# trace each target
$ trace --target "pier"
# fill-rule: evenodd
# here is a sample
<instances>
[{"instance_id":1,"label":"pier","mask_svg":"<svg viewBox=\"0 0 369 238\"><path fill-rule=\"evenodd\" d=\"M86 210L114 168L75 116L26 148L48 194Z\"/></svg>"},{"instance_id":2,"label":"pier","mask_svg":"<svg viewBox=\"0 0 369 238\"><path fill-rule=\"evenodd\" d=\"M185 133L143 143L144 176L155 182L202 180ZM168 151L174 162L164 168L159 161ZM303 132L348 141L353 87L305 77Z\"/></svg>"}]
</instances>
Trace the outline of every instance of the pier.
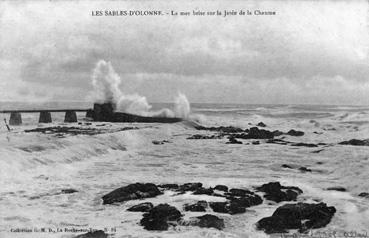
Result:
<instances>
[{"instance_id":1,"label":"pier","mask_svg":"<svg viewBox=\"0 0 369 238\"><path fill-rule=\"evenodd\" d=\"M39 118L39 123L51 123L52 121L51 113L54 112L65 112L65 115L64 122L70 123L77 122L77 116L76 112L86 112L86 117L91 117L91 113L92 109L43 109L39 110L37 109L34 109L30 110L4 110L0 111L0 113L10 113L10 117L9 122L10 125L21 125L22 123L22 118L21 113L40 113Z\"/></svg>"}]
</instances>

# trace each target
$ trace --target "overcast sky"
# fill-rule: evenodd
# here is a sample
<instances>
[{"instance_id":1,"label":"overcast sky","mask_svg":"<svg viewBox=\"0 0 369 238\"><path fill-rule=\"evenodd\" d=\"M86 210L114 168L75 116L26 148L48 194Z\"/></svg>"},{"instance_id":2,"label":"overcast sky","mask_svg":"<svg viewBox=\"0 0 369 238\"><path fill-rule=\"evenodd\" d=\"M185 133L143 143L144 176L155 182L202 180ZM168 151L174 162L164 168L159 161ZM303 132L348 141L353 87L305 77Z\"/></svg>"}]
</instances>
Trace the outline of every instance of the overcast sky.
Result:
<instances>
[{"instance_id":1,"label":"overcast sky","mask_svg":"<svg viewBox=\"0 0 369 238\"><path fill-rule=\"evenodd\" d=\"M142 94L151 102L170 102L179 91L187 95L191 102L266 103L282 103L369 104L369 10L368 1L254 1L155 1L93 1L73 1L0 2L0 101L47 100L85 100L91 90L91 74L98 60L110 61L122 80L121 88L124 92ZM202 10L255 10L276 11L276 16L232 16L226 17L200 16L106 17L95 17L90 14L95 10L135 10L183 11Z\"/></svg>"}]
</instances>

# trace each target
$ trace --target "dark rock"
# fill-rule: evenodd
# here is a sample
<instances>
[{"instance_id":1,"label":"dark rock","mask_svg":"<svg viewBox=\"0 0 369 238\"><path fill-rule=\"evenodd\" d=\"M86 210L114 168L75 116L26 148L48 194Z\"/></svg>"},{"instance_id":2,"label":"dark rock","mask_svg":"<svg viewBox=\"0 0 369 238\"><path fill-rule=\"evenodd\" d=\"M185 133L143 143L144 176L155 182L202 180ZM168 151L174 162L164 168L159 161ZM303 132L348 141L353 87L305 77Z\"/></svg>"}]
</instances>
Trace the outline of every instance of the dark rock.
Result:
<instances>
[{"instance_id":1,"label":"dark rock","mask_svg":"<svg viewBox=\"0 0 369 238\"><path fill-rule=\"evenodd\" d=\"M129 200L144 198L154 197L160 195L161 193L155 184L149 183L141 184L143 183L134 183L136 184L131 184L127 186L119 188L107 194L102 197L103 201L103 204L111 204L117 202L121 202Z\"/></svg>"},{"instance_id":2,"label":"dark rock","mask_svg":"<svg viewBox=\"0 0 369 238\"><path fill-rule=\"evenodd\" d=\"M216 185L214 188L214 190L217 190L227 192L228 191L228 187L224 185Z\"/></svg>"},{"instance_id":3,"label":"dark rock","mask_svg":"<svg viewBox=\"0 0 369 238\"><path fill-rule=\"evenodd\" d=\"M212 202L210 203L209 204L211 208L212 208L214 212L221 213L235 214L244 213L246 212L246 208L242 206L238 203L232 202Z\"/></svg>"},{"instance_id":4,"label":"dark rock","mask_svg":"<svg viewBox=\"0 0 369 238\"><path fill-rule=\"evenodd\" d=\"M153 208L153 204L149 202L144 202L146 203L141 203L137 205L135 205L127 209L127 211L136 212L148 212Z\"/></svg>"},{"instance_id":5,"label":"dark rock","mask_svg":"<svg viewBox=\"0 0 369 238\"><path fill-rule=\"evenodd\" d=\"M198 201L197 203L193 204L185 204L184 206L184 210L186 211L201 212L205 212L207 207L208 207L208 203L205 201Z\"/></svg>"},{"instance_id":6,"label":"dark rock","mask_svg":"<svg viewBox=\"0 0 369 238\"><path fill-rule=\"evenodd\" d=\"M165 189L175 190L179 188L179 185L175 184L160 184L162 185L158 185L157 187Z\"/></svg>"},{"instance_id":7,"label":"dark rock","mask_svg":"<svg viewBox=\"0 0 369 238\"><path fill-rule=\"evenodd\" d=\"M278 130L276 130L272 132L274 136L280 136L284 134L284 133Z\"/></svg>"},{"instance_id":8,"label":"dark rock","mask_svg":"<svg viewBox=\"0 0 369 238\"><path fill-rule=\"evenodd\" d=\"M221 230L225 227L223 219L219 218L216 216L208 214L201 216L195 218L199 221L192 225L196 225L200 227L207 228L215 228Z\"/></svg>"},{"instance_id":9,"label":"dark rock","mask_svg":"<svg viewBox=\"0 0 369 238\"><path fill-rule=\"evenodd\" d=\"M229 211L226 207L228 204L228 202L210 202L209 204L211 208L212 208L214 212L223 213L228 213Z\"/></svg>"},{"instance_id":10,"label":"dark rock","mask_svg":"<svg viewBox=\"0 0 369 238\"><path fill-rule=\"evenodd\" d=\"M280 166L283 168L293 169L292 168L290 165L284 164Z\"/></svg>"},{"instance_id":11,"label":"dark rock","mask_svg":"<svg viewBox=\"0 0 369 238\"><path fill-rule=\"evenodd\" d=\"M110 133L128 130L132 130L139 129L136 127L128 127L113 129L115 130L109 129L85 128L81 127L58 126L54 126L52 127L44 127L26 130L24 132L28 133L37 132L45 134L54 134L59 137L61 136L70 135L74 136L75 135L95 135L99 134Z\"/></svg>"},{"instance_id":12,"label":"dark rock","mask_svg":"<svg viewBox=\"0 0 369 238\"><path fill-rule=\"evenodd\" d=\"M258 141L253 141L252 144L255 145L259 145L261 143Z\"/></svg>"},{"instance_id":13,"label":"dark rock","mask_svg":"<svg viewBox=\"0 0 369 238\"><path fill-rule=\"evenodd\" d=\"M297 131L292 129L285 134L287 134L291 136L303 136L304 134L304 132L302 131Z\"/></svg>"},{"instance_id":14,"label":"dark rock","mask_svg":"<svg viewBox=\"0 0 369 238\"><path fill-rule=\"evenodd\" d=\"M195 195L212 195L214 191L213 190L212 188L205 188L201 187L197 189L192 193Z\"/></svg>"},{"instance_id":15,"label":"dark rock","mask_svg":"<svg viewBox=\"0 0 369 238\"><path fill-rule=\"evenodd\" d=\"M321 150L317 150L310 152L313 153L319 153L323 151L325 149L319 149Z\"/></svg>"},{"instance_id":16,"label":"dark rock","mask_svg":"<svg viewBox=\"0 0 369 238\"><path fill-rule=\"evenodd\" d=\"M251 195L249 194L253 195L254 193L248 190L244 189L237 189L233 188L229 190L229 194L228 192L227 195L234 196L241 196L243 197L247 195Z\"/></svg>"},{"instance_id":17,"label":"dark rock","mask_svg":"<svg viewBox=\"0 0 369 238\"><path fill-rule=\"evenodd\" d=\"M186 183L184 184L179 186L178 190L182 192L191 191L195 191L199 189L200 188L202 188L202 183Z\"/></svg>"},{"instance_id":18,"label":"dark rock","mask_svg":"<svg viewBox=\"0 0 369 238\"><path fill-rule=\"evenodd\" d=\"M90 232L87 233L75 236L74 238L107 238L108 236L104 231L100 230L96 231Z\"/></svg>"},{"instance_id":19,"label":"dark rock","mask_svg":"<svg viewBox=\"0 0 369 238\"><path fill-rule=\"evenodd\" d=\"M69 194L79 192L77 190L73 189L63 189L62 188L61 193L65 194Z\"/></svg>"},{"instance_id":20,"label":"dark rock","mask_svg":"<svg viewBox=\"0 0 369 238\"><path fill-rule=\"evenodd\" d=\"M366 198L369 198L369 193L367 192L363 192L358 195L358 196Z\"/></svg>"},{"instance_id":21,"label":"dark rock","mask_svg":"<svg viewBox=\"0 0 369 238\"><path fill-rule=\"evenodd\" d=\"M305 167L301 167L298 169L302 172L312 172L312 170Z\"/></svg>"},{"instance_id":22,"label":"dark rock","mask_svg":"<svg viewBox=\"0 0 369 238\"><path fill-rule=\"evenodd\" d=\"M318 147L318 145L310 143L305 143L299 142L301 143L292 143L291 146L295 146L306 147Z\"/></svg>"},{"instance_id":23,"label":"dark rock","mask_svg":"<svg viewBox=\"0 0 369 238\"><path fill-rule=\"evenodd\" d=\"M345 141L338 143L341 145L346 145L361 146L369 146L369 139L364 140L352 139L348 141Z\"/></svg>"},{"instance_id":24,"label":"dark rock","mask_svg":"<svg viewBox=\"0 0 369 238\"><path fill-rule=\"evenodd\" d=\"M266 124L262 123L264 122L259 122L257 125L257 126L262 127L266 127Z\"/></svg>"},{"instance_id":25,"label":"dark rock","mask_svg":"<svg viewBox=\"0 0 369 238\"><path fill-rule=\"evenodd\" d=\"M144 214L142 220L141 218L140 224L147 230L166 230L168 229L171 222L177 222L181 219L182 215L176 208L167 204L159 204L153 208L147 213Z\"/></svg>"},{"instance_id":26,"label":"dark rock","mask_svg":"<svg viewBox=\"0 0 369 238\"><path fill-rule=\"evenodd\" d=\"M219 139L223 138L223 135L206 135L197 134L193 135L187 138L188 139Z\"/></svg>"},{"instance_id":27,"label":"dark rock","mask_svg":"<svg viewBox=\"0 0 369 238\"><path fill-rule=\"evenodd\" d=\"M290 144L290 142L282 140L283 139L269 139L265 142L267 143L278 144L283 145L287 145L289 142Z\"/></svg>"},{"instance_id":28,"label":"dark rock","mask_svg":"<svg viewBox=\"0 0 369 238\"><path fill-rule=\"evenodd\" d=\"M158 140L153 140L152 143L156 145L161 145L167 143L171 143L167 140L157 141Z\"/></svg>"},{"instance_id":29,"label":"dark rock","mask_svg":"<svg viewBox=\"0 0 369 238\"><path fill-rule=\"evenodd\" d=\"M225 126L215 127L208 127L200 126L196 126L195 129L200 130L216 131L226 133L240 133L244 131L243 129L231 126L223 127Z\"/></svg>"},{"instance_id":30,"label":"dark rock","mask_svg":"<svg viewBox=\"0 0 369 238\"><path fill-rule=\"evenodd\" d=\"M238 206L247 208L253 206L259 205L263 203L263 202L262 198L258 195L256 194L252 194L254 195L246 195L245 197L235 198L236 197L230 198L231 202L238 205Z\"/></svg>"},{"instance_id":31,"label":"dark rock","mask_svg":"<svg viewBox=\"0 0 369 238\"><path fill-rule=\"evenodd\" d=\"M228 142L225 143L228 144L242 144L242 142L237 140L233 137L230 137Z\"/></svg>"},{"instance_id":32,"label":"dark rock","mask_svg":"<svg viewBox=\"0 0 369 238\"><path fill-rule=\"evenodd\" d=\"M269 200L276 201L274 202L289 201L295 201L298 195L302 193L303 193L303 191L297 187L289 186L283 186L278 182L271 182L267 184L263 184L262 186L256 188L258 191L265 192L265 193L264 197Z\"/></svg>"},{"instance_id":33,"label":"dark rock","mask_svg":"<svg viewBox=\"0 0 369 238\"><path fill-rule=\"evenodd\" d=\"M330 187L325 190L335 191L338 191L343 192L347 191L346 188L339 186L335 186L337 187Z\"/></svg>"},{"instance_id":34,"label":"dark rock","mask_svg":"<svg viewBox=\"0 0 369 238\"><path fill-rule=\"evenodd\" d=\"M285 233L289 229L297 229L301 232L305 232L310 229L315 229L325 227L331 220L336 211L336 210L333 206L329 207L324 203L313 204L303 203L298 203L296 204L287 204L277 208L271 217L267 217L260 220L256 224L258 229L263 230L268 234L275 233Z\"/></svg>"},{"instance_id":35,"label":"dark rock","mask_svg":"<svg viewBox=\"0 0 369 238\"><path fill-rule=\"evenodd\" d=\"M267 130L256 128L258 127L254 127L250 128L248 133L244 139L272 139L274 136L273 132Z\"/></svg>"}]
</instances>

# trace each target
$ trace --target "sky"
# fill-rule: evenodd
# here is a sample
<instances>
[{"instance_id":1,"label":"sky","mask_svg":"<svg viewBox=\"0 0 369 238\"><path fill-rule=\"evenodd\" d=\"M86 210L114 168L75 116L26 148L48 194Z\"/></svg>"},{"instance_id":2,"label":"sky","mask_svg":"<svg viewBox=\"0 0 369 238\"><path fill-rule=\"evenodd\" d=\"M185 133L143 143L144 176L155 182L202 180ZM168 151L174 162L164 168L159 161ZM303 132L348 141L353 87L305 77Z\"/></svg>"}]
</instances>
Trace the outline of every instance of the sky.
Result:
<instances>
[{"instance_id":1,"label":"sky","mask_svg":"<svg viewBox=\"0 0 369 238\"><path fill-rule=\"evenodd\" d=\"M180 1L139 1L0 1L0 101L85 101L90 99L92 89L91 78L93 70L100 59L110 62L121 79L120 89L126 93L136 93L146 97L149 102L171 102L179 92L185 93L190 102L215 103L275 104L342 104L369 105L369 5L367 1L319 1L315 0L295 1L238 1L234 0ZM166 13L172 11L200 11L248 10L275 11L277 15L259 16L167 16L92 16L92 10L160 10Z\"/></svg>"}]
</instances>

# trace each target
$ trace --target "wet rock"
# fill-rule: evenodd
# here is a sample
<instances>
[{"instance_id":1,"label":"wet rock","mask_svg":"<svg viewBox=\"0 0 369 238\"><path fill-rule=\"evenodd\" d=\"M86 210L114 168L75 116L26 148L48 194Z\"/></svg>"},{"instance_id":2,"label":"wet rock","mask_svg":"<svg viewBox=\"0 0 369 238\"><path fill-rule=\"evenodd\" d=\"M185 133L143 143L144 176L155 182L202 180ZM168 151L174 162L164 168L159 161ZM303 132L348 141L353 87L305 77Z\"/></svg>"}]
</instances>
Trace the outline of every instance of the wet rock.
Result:
<instances>
[{"instance_id":1,"label":"wet rock","mask_svg":"<svg viewBox=\"0 0 369 238\"><path fill-rule=\"evenodd\" d=\"M213 202L209 203L209 204L211 208L212 208L214 212L221 213L227 213L232 215L235 214L245 213L246 212L246 208L238 203L232 202Z\"/></svg>"},{"instance_id":2,"label":"wet rock","mask_svg":"<svg viewBox=\"0 0 369 238\"><path fill-rule=\"evenodd\" d=\"M284 164L280 166L283 168L293 169L292 168L290 165Z\"/></svg>"},{"instance_id":3,"label":"wet rock","mask_svg":"<svg viewBox=\"0 0 369 238\"><path fill-rule=\"evenodd\" d=\"M267 130L256 128L258 127L254 127L250 128L248 133L244 139L272 139L274 136L273 132Z\"/></svg>"},{"instance_id":4,"label":"wet rock","mask_svg":"<svg viewBox=\"0 0 369 238\"><path fill-rule=\"evenodd\" d=\"M265 142L268 143L275 144L286 145L290 143L290 142L282 140L283 139L269 139Z\"/></svg>"},{"instance_id":5,"label":"wet rock","mask_svg":"<svg viewBox=\"0 0 369 238\"><path fill-rule=\"evenodd\" d=\"M286 133L287 135L294 136L303 136L304 134L304 132L302 131L297 131L293 129L292 129Z\"/></svg>"},{"instance_id":6,"label":"wet rock","mask_svg":"<svg viewBox=\"0 0 369 238\"><path fill-rule=\"evenodd\" d=\"M268 234L275 233L284 233L291 229L297 229L301 232L305 232L310 229L315 229L325 227L331 220L336 211L336 210L333 206L329 207L324 203L313 204L303 203L299 203L295 204L288 204L278 207L271 217L267 217L262 219L258 221L256 225L258 229L263 230Z\"/></svg>"},{"instance_id":7,"label":"wet rock","mask_svg":"<svg viewBox=\"0 0 369 238\"><path fill-rule=\"evenodd\" d=\"M238 206L246 208L253 206L255 206L263 203L263 201L261 197L259 195L255 194L253 195L247 195L244 197L234 198L236 197L230 198L230 200L231 202L238 205Z\"/></svg>"},{"instance_id":8,"label":"wet rock","mask_svg":"<svg viewBox=\"0 0 369 238\"><path fill-rule=\"evenodd\" d=\"M207 214L202 216L196 217L196 221L197 220L193 225L205 228L215 228L219 230L221 230L225 227L224 222L224 220L213 215Z\"/></svg>"},{"instance_id":9,"label":"wet rock","mask_svg":"<svg viewBox=\"0 0 369 238\"><path fill-rule=\"evenodd\" d=\"M147 213L143 214L143 218L141 219L140 224L147 230L167 230L169 227L169 225L176 225L176 221L177 222L181 219L182 215L176 208L167 204L159 204L153 208Z\"/></svg>"},{"instance_id":10,"label":"wet rock","mask_svg":"<svg viewBox=\"0 0 369 238\"><path fill-rule=\"evenodd\" d=\"M266 124L262 123L264 122L259 122L257 125L257 126L262 127L266 127Z\"/></svg>"},{"instance_id":11,"label":"wet rock","mask_svg":"<svg viewBox=\"0 0 369 238\"><path fill-rule=\"evenodd\" d=\"M161 145L166 143L170 143L170 141L166 140L159 141L155 140L154 140L151 142L156 145Z\"/></svg>"},{"instance_id":12,"label":"wet rock","mask_svg":"<svg viewBox=\"0 0 369 238\"><path fill-rule=\"evenodd\" d=\"M153 204L149 202L144 202L146 203L141 203L137 205L135 205L127 209L127 211L136 212L148 212L153 208Z\"/></svg>"},{"instance_id":13,"label":"wet rock","mask_svg":"<svg viewBox=\"0 0 369 238\"><path fill-rule=\"evenodd\" d=\"M184 206L184 210L186 211L201 212L205 212L207 207L208 207L208 203L205 201L198 201L197 203L193 204L185 204Z\"/></svg>"},{"instance_id":14,"label":"wet rock","mask_svg":"<svg viewBox=\"0 0 369 238\"><path fill-rule=\"evenodd\" d=\"M301 167L300 166L299 171L304 172L312 172L312 170L305 167Z\"/></svg>"},{"instance_id":15,"label":"wet rock","mask_svg":"<svg viewBox=\"0 0 369 238\"><path fill-rule=\"evenodd\" d=\"M192 193L195 195L212 195L214 191L213 190L212 188L205 188L201 187L197 189Z\"/></svg>"},{"instance_id":16,"label":"wet rock","mask_svg":"<svg viewBox=\"0 0 369 238\"><path fill-rule=\"evenodd\" d=\"M208 127L200 126L196 126L195 129L200 130L216 131L226 133L240 133L244 131L243 129L231 126L223 127L225 126L215 127Z\"/></svg>"},{"instance_id":17,"label":"wet rock","mask_svg":"<svg viewBox=\"0 0 369 238\"><path fill-rule=\"evenodd\" d=\"M224 185L216 185L214 188L214 190L217 190L227 192L228 191L228 187Z\"/></svg>"},{"instance_id":18,"label":"wet rock","mask_svg":"<svg viewBox=\"0 0 369 238\"><path fill-rule=\"evenodd\" d=\"M131 184L127 186L119 188L107 194L102 197L103 200L103 204L110 204L118 202L128 201L129 200L145 198L154 197L160 195L161 193L155 184L149 183L134 183L136 184Z\"/></svg>"},{"instance_id":19,"label":"wet rock","mask_svg":"<svg viewBox=\"0 0 369 238\"><path fill-rule=\"evenodd\" d=\"M230 137L228 142L225 143L228 144L242 144L242 142L237 140L233 137Z\"/></svg>"},{"instance_id":20,"label":"wet rock","mask_svg":"<svg viewBox=\"0 0 369 238\"><path fill-rule=\"evenodd\" d=\"M350 139L352 140L340 142L339 144L342 145L346 145L361 146L369 146L369 139L364 140L354 139Z\"/></svg>"},{"instance_id":21,"label":"wet rock","mask_svg":"<svg viewBox=\"0 0 369 238\"><path fill-rule=\"evenodd\" d=\"M295 146L306 147L318 147L318 145L310 143L305 143L299 142L301 143L292 143L291 146Z\"/></svg>"},{"instance_id":22,"label":"wet rock","mask_svg":"<svg viewBox=\"0 0 369 238\"><path fill-rule=\"evenodd\" d=\"M272 132L274 136L280 136L284 134L284 133L278 130L276 130Z\"/></svg>"},{"instance_id":23,"label":"wet rock","mask_svg":"<svg viewBox=\"0 0 369 238\"><path fill-rule=\"evenodd\" d=\"M63 194L69 194L79 192L77 190L69 188L70 189L62 189L61 192Z\"/></svg>"},{"instance_id":24,"label":"wet rock","mask_svg":"<svg viewBox=\"0 0 369 238\"><path fill-rule=\"evenodd\" d=\"M330 187L325 190L334 191L346 192L347 191L346 188L340 186L336 186L334 187Z\"/></svg>"},{"instance_id":25,"label":"wet rock","mask_svg":"<svg viewBox=\"0 0 369 238\"><path fill-rule=\"evenodd\" d=\"M177 184L160 184L162 185L158 185L157 187L165 189L173 190L177 190L179 187L179 185Z\"/></svg>"},{"instance_id":26,"label":"wet rock","mask_svg":"<svg viewBox=\"0 0 369 238\"><path fill-rule=\"evenodd\" d=\"M248 190L244 189L239 189L233 188L229 190L229 194L228 192L227 195L232 196L241 196L243 197L247 195L253 195L254 193Z\"/></svg>"},{"instance_id":27,"label":"wet rock","mask_svg":"<svg viewBox=\"0 0 369 238\"><path fill-rule=\"evenodd\" d=\"M261 143L258 141L253 141L252 144L255 145L259 145Z\"/></svg>"},{"instance_id":28,"label":"wet rock","mask_svg":"<svg viewBox=\"0 0 369 238\"><path fill-rule=\"evenodd\" d=\"M37 132L45 134L50 134L54 135L58 137L63 137L67 135L75 136L76 135L95 135L99 134L110 133L128 130L132 130L139 129L136 127L128 127L113 129L102 129L92 128L78 127L58 126L55 126L51 127L42 127L33 129L25 130L24 132L28 133Z\"/></svg>"},{"instance_id":29,"label":"wet rock","mask_svg":"<svg viewBox=\"0 0 369 238\"><path fill-rule=\"evenodd\" d=\"M188 139L219 139L223 138L223 135L206 135L197 134L193 135L187 138Z\"/></svg>"},{"instance_id":30,"label":"wet rock","mask_svg":"<svg viewBox=\"0 0 369 238\"><path fill-rule=\"evenodd\" d=\"M263 184L262 186L256 188L257 190L265 193L264 198L277 202L286 201L295 201L298 195L302 193L303 193L303 191L297 187L289 186L283 186L278 182L271 182L267 184Z\"/></svg>"},{"instance_id":31,"label":"wet rock","mask_svg":"<svg viewBox=\"0 0 369 238\"><path fill-rule=\"evenodd\" d=\"M202 183L186 183L184 184L179 186L178 190L181 192L194 191L199 190L197 189L202 188Z\"/></svg>"},{"instance_id":32,"label":"wet rock","mask_svg":"<svg viewBox=\"0 0 369 238\"><path fill-rule=\"evenodd\" d=\"M363 192L359 194L358 195L358 196L366 198L369 198L369 193L367 192Z\"/></svg>"},{"instance_id":33,"label":"wet rock","mask_svg":"<svg viewBox=\"0 0 369 238\"><path fill-rule=\"evenodd\" d=\"M75 236L74 238L107 238L108 236L104 231L100 230L96 231L90 232L87 233Z\"/></svg>"}]
</instances>

